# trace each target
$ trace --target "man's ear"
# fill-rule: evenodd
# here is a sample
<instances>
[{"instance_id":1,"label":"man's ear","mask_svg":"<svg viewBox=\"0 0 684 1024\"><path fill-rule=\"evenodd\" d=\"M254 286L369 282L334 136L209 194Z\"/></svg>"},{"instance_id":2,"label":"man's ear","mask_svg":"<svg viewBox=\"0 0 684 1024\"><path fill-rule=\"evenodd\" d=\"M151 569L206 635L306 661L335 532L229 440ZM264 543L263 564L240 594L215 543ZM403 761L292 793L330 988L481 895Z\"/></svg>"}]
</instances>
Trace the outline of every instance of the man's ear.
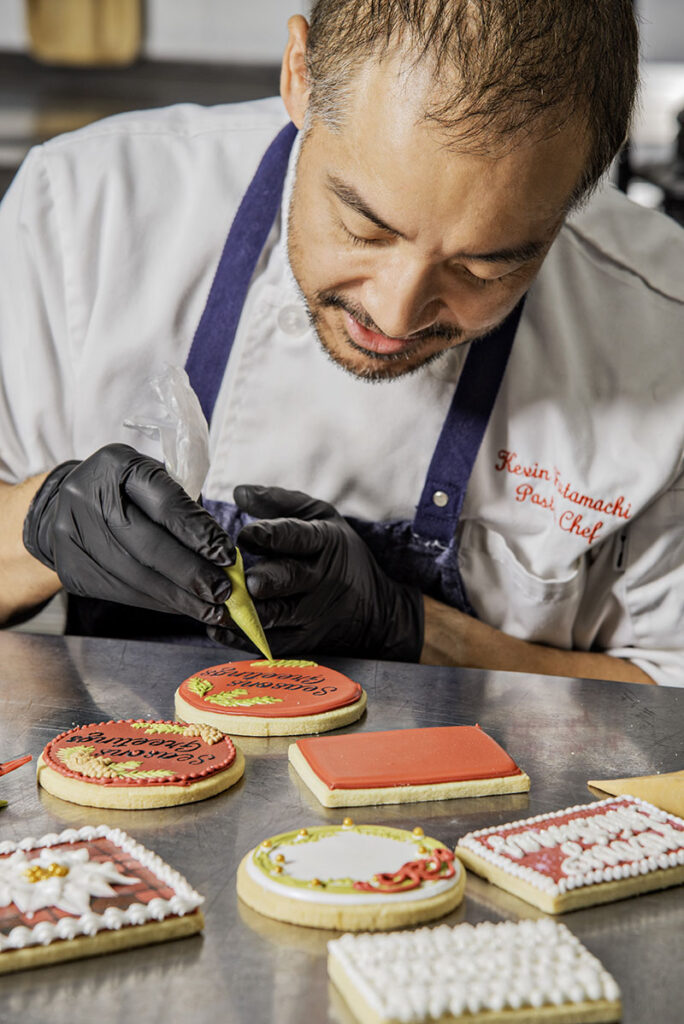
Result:
<instances>
[{"instance_id":1,"label":"man's ear","mask_svg":"<svg viewBox=\"0 0 684 1024\"><path fill-rule=\"evenodd\" d=\"M292 121L299 130L303 127L308 106L310 90L306 70L306 45L309 27L304 17L296 14L288 20L289 37L284 54L281 68L280 85L281 96Z\"/></svg>"}]
</instances>

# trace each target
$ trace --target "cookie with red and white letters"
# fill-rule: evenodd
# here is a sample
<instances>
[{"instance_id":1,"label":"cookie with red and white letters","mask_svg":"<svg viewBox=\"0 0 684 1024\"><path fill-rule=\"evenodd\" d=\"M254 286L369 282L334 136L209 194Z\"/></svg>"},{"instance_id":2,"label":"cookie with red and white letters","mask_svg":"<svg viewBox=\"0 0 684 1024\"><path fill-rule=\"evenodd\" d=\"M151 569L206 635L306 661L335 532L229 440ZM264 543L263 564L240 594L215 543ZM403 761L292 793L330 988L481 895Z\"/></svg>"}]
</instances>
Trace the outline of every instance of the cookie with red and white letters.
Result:
<instances>
[{"instance_id":1,"label":"cookie with red and white letters","mask_svg":"<svg viewBox=\"0 0 684 1024\"><path fill-rule=\"evenodd\" d=\"M344 726L360 718L366 706L366 694L360 685L341 673L311 661L285 659L231 662L203 669L184 681L176 691L175 708L178 719L185 722L206 723L230 734L260 736L293 735L324 732Z\"/></svg>"},{"instance_id":2,"label":"cookie with red and white letters","mask_svg":"<svg viewBox=\"0 0 684 1024\"><path fill-rule=\"evenodd\" d=\"M467 868L548 913L559 913L684 883L684 820L631 796L620 796L469 833L458 841L456 852Z\"/></svg>"},{"instance_id":3,"label":"cookie with red and white letters","mask_svg":"<svg viewBox=\"0 0 684 1024\"><path fill-rule=\"evenodd\" d=\"M191 935L203 929L202 898L178 872L123 832L103 825L65 831L19 842L0 841L0 974L53 963L87 957Z\"/></svg>"},{"instance_id":4,"label":"cookie with red and white letters","mask_svg":"<svg viewBox=\"0 0 684 1024\"><path fill-rule=\"evenodd\" d=\"M374 732L358 732L337 736L302 739L291 745L288 752L289 760L302 779L324 806L331 807L425 801L529 791L530 779L498 743L478 726L448 726Z\"/></svg>"},{"instance_id":5,"label":"cookie with red and white letters","mask_svg":"<svg viewBox=\"0 0 684 1024\"><path fill-rule=\"evenodd\" d=\"M194 802L217 794L235 784L244 773L244 756L221 731L210 726L163 721L122 720L80 726L62 733L46 745L38 761L37 778L40 786L53 795L65 800L86 806L135 810Z\"/></svg>"},{"instance_id":6,"label":"cookie with red and white letters","mask_svg":"<svg viewBox=\"0 0 684 1024\"><path fill-rule=\"evenodd\" d=\"M297 829L265 839L242 859L237 876L237 889L240 899L254 910L281 921L314 927L345 930L385 930L424 922L447 914L462 901L466 874L451 850L438 840L426 836L419 825L411 831L379 825L356 825L349 817L341 824Z\"/></svg>"},{"instance_id":7,"label":"cookie with red and white letters","mask_svg":"<svg viewBox=\"0 0 684 1024\"><path fill-rule=\"evenodd\" d=\"M360 1024L454 1024L461 1021L465 1024L575 1024L619 1021L621 1013L620 991L615 981L600 963L564 925L547 919L537 921L467 924L380 935L345 935L328 943L328 973Z\"/></svg>"}]
</instances>

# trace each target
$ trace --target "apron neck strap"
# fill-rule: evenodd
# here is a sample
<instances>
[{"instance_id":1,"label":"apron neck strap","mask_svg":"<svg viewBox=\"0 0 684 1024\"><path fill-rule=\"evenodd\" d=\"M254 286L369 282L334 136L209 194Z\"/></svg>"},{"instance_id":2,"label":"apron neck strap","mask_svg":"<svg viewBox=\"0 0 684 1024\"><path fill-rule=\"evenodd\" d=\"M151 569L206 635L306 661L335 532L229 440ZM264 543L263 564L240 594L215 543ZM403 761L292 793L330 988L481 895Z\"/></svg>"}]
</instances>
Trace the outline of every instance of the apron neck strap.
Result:
<instances>
[{"instance_id":1,"label":"apron neck strap","mask_svg":"<svg viewBox=\"0 0 684 1024\"><path fill-rule=\"evenodd\" d=\"M235 337L246 295L256 266L281 205L283 188L291 150L297 133L295 125L289 122L279 133L267 149L236 213L217 268L207 303L197 328L185 367L206 419L210 421Z\"/></svg>"},{"instance_id":2,"label":"apron neck strap","mask_svg":"<svg viewBox=\"0 0 684 1024\"><path fill-rule=\"evenodd\" d=\"M453 538L461 513L469 480L505 371L524 303L524 297L500 326L488 337L472 342L436 447L428 471L413 525L415 533L448 546Z\"/></svg>"}]
</instances>

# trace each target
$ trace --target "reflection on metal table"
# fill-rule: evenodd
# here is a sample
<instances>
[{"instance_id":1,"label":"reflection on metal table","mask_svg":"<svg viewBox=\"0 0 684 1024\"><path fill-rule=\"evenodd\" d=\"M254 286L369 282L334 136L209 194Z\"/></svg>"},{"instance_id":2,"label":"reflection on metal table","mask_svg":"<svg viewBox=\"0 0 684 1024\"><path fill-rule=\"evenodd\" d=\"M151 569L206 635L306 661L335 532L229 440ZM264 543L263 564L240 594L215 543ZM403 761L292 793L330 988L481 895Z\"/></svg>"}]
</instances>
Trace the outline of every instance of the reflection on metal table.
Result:
<instances>
[{"instance_id":1,"label":"reflection on metal table","mask_svg":"<svg viewBox=\"0 0 684 1024\"><path fill-rule=\"evenodd\" d=\"M200 803L148 811L104 811L70 804L36 789L31 765L3 776L0 794L9 804L0 814L0 838L14 840L99 823L122 828L177 869L206 897L204 935L149 947L0 977L0 1019L23 1023L169 1021L214 1022L219 1014L222 1024L349 1022L349 1015L326 980L326 941L338 934L283 924L261 916L237 902L234 876L241 857L264 837L302 826L341 822L345 811L324 809L287 764L288 738L235 738L248 760L244 778L233 789ZM417 825L452 847L465 832L593 800L586 780L681 769L684 702L683 690L517 674L336 659L324 661L360 682L368 694L368 711L349 731L480 723L532 777L530 793L357 809L354 820L411 828ZM221 649L6 633L0 636L0 760L30 752L36 758L49 739L74 725L123 718L173 718L173 694L180 681L206 665L243 657L245 653ZM684 988L677 938L684 932L684 886L564 915L561 919L599 957L623 989L623 1024L679 1024ZM469 874L464 903L442 921L447 924L540 917L540 911Z\"/></svg>"}]
</instances>

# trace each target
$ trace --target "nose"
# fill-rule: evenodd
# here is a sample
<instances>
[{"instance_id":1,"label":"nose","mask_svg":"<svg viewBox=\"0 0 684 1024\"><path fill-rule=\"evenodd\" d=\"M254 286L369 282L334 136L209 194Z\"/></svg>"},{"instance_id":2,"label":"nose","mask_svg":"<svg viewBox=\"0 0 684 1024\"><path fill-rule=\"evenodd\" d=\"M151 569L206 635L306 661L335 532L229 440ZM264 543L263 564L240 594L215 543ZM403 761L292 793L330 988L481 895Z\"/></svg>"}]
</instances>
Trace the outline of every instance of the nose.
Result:
<instances>
[{"instance_id":1,"label":"nose","mask_svg":"<svg viewBox=\"0 0 684 1024\"><path fill-rule=\"evenodd\" d=\"M387 260L384 265L377 268L375 273L365 281L361 298L364 307L377 326L385 335L395 338L403 338L430 327L440 319L448 322L447 310L437 288L437 276L432 267L408 260Z\"/></svg>"}]
</instances>

